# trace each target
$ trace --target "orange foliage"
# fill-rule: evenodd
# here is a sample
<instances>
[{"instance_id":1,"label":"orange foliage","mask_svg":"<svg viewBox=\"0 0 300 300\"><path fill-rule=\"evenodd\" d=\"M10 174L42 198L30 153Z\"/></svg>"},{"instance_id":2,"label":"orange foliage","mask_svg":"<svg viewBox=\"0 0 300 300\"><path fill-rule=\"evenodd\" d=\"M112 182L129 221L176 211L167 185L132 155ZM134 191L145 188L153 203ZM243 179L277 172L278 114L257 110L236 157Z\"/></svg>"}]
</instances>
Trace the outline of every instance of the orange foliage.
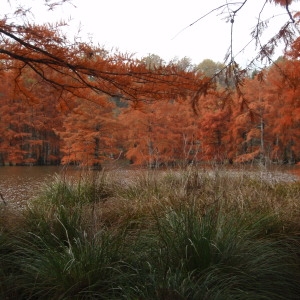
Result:
<instances>
[{"instance_id":1,"label":"orange foliage","mask_svg":"<svg viewBox=\"0 0 300 300\"><path fill-rule=\"evenodd\" d=\"M51 103L53 94L49 93L45 93L45 89L41 91L36 90L33 96L25 95L16 86L14 80L14 72L7 72L6 76L2 76L0 87L1 94L0 95L1 112L0 127L0 164L51 164L59 162L59 157L57 149L59 149L58 140L54 133L54 129L61 126L61 117L52 105L48 105ZM29 84L30 81L28 76L25 83L18 79L21 84ZM31 100L36 98L36 102ZM39 96L38 92L42 93Z\"/></svg>"},{"instance_id":2,"label":"orange foliage","mask_svg":"<svg viewBox=\"0 0 300 300\"><path fill-rule=\"evenodd\" d=\"M274 0L270 0L270 2L275 2L273 3L278 4L282 6L286 6L291 4L293 0ZM295 1L297 0L294 0Z\"/></svg>"},{"instance_id":3,"label":"orange foliage","mask_svg":"<svg viewBox=\"0 0 300 300\"><path fill-rule=\"evenodd\" d=\"M62 164L72 164L86 166L100 166L103 161L107 159L113 159L118 152L116 145L116 134L119 127L113 116L113 104L110 105L106 99L107 106L103 107L90 102L85 102L79 103L77 107L64 118L63 126L61 129L57 129L56 132L59 135L63 142L61 149L62 155ZM101 98L106 98L106 96L101 96ZM93 116L91 119L91 113Z\"/></svg>"},{"instance_id":4,"label":"orange foliage","mask_svg":"<svg viewBox=\"0 0 300 300\"><path fill-rule=\"evenodd\" d=\"M197 117L193 112L191 106L184 103L180 99L177 101L172 101L160 103L159 102L148 105L140 111L129 109L125 110L120 116L120 122L126 126L125 138L127 142L125 144L127 149L126 156L129 159L135 164L141 165L156 166L172 164L176 162L185 164L199 159L200 152L197 134L198 134Z\"/></svg>"},{"instance_id":5,"label":"orange foliage","mask_svg":"<svg viewBox=\"0 0 300 300\"><path fill-rule=\"evenodd\" d=\"M232 62L227 66L228 86L217 85L213 77L207 77L189 68L187 72L174 63L150 66L130 56L117 53L109 53L102 48L79 42L69 42L60 32L59 27L63 24L49 25L38 25L27 23L22 26L6 18L0 19L0 103L1 107L0 128L0 164L52 164L56 163L100 166L104 160L112 160L123 157L135 164L153 166L196 163L201 161L234 162L247 162L257 159L267 159L277 162L296 162L300 160L300 78L300 41L299 37L292 43L294 37L289 22L266 46L261 46L259 57L269 57L280 39L289 47L286 57L253 78L249 78L244 70L240 70L237 64ZM275 4L284 6L291 20L298 24L289 13L288 6L293 0L269 0ZM51 9L60 2L46 1ZM255 38L259 36L260 26L253 33Z\"/></svg>"}]
</instances>

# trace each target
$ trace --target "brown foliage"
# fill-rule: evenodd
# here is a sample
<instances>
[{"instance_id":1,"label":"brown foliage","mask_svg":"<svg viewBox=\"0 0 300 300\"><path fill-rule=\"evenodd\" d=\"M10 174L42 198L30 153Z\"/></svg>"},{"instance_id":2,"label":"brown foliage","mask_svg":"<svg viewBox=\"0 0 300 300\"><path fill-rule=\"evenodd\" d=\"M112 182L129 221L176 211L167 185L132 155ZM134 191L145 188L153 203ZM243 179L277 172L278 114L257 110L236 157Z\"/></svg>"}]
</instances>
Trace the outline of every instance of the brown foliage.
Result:
<instances>
[{"instance_id":1,"label":"brown foliage","mask_svg":"<svg viewBox=\"0 0 300 300\"><path fill-rule=\"evenodd\" d=\"M228 54L229 62L221 67L218 73L209 75L186 66L187 62L165 64L161 62L156 64L138 60L127 54L109 53L101 47L81 42L75 38L72 43L63 35L60 29L65 23L37 25L26 21L27 9L20 6L14 14L25 18L24 24L14 22L6 16L0 19L0 93L1 112L0 125L0 164L47 164L60 162L87 165L97 165L108 159L116 159L122 153L134 163L155 166L165 164L197 162L203 160L214 160L220 162L227 160L241 162L265 157L278 162L294 162L300 160L299 147L299 126L300 122L299 89L300 68L299 63L300 39L296 37L299 14L292 16L289 7L293 0L271 0L275 4L282 5L288 16L288 20L276 35L265 44L261 44L260 37L267 25L259 16L257 24L252 33L259 49L256 59L272 61L271 57L280 41L286 45L286 59L275 63L251 80L246 69L240 69L232 54L232 47ZM231 15L231 27L235 26L234 18L238 11L246 8L244 0ZM56 6L69 1L45 1L45 5L52 11Z\"/></svg>"}]
</instances>

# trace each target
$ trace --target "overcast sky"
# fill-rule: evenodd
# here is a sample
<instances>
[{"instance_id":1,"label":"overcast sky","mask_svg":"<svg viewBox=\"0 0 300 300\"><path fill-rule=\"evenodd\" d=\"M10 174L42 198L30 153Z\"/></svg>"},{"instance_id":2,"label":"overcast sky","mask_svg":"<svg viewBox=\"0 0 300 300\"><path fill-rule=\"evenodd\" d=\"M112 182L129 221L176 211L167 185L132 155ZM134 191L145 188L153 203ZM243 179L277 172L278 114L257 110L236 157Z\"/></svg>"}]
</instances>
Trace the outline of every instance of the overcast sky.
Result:
<instances>
[{"instance_id":1,"label":"overcast sky","mask_svg":"<svg viewBox=\"0 0 300 300\"><path fill-rule=\"evenodd\" d=\"M36 20L40 22L47 20L72 19L68 31L72 32L81 24L82 30L81 34L84 39L91 36L95 44L100 44L108 50L112 48L117 48L122 52L134 53L137 58L153 54L157 54L167 62L175 57L182 58L186 56L191 58L193 63L200 63L204 58L209 58L215 61L223 62L226 53L230 45L230 33L231 23L226 20L229 10L225 7L215 11L193 25L189 25L212 10L225 4L227 0L212 0L208 1L202 0L73 0L75 7L68 4L58 8L54 12L42 13L40 7L38 12L34 11ZM235 19L233 37L233 50L237 61L243 64L254 57L254 42L243 51L239 53L251 39L250 32L257 23L257 18L265 0L248 0ZM284 8L272 5L268 2L262 15L263 20L271 18L269 23L270 29L262 38L264 42L289 19ZM35 7L40 0L24 1L19 0L20 3L32 3ZM300 10L299 2L290 9ZM238 5L229 7L236 9ZM237 2L228 0L227 3ZM278 50L278 55L282 54Z\"/></svg>"}]
</instances>

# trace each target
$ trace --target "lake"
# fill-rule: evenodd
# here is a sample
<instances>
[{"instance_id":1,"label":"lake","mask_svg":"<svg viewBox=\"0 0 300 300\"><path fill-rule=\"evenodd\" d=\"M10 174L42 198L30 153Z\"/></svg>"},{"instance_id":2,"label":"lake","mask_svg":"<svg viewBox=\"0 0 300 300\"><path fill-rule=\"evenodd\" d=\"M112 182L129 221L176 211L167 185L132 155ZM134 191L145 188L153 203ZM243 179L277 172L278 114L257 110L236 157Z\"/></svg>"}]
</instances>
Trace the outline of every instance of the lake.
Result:
<instances>
[{"instance_id":1,"label":"lake","mask_svg":"<svg viewBox=\"0 0 300 300\"><path fill-rule=\"evenodd\" d=\"M71 169L65 170L64 168L55 166L42 166L26 167L22 166L16 167L0 167L0 193L8 204L12 203L18 206L22 206L31 198L37 195L43 184L51 181L56 174L73 174L81 175L82 171ZM276 168L275 172L279 173L279 181L281 172L283 181L289 181L289 177L293 181L295 181L291 175L295 175L298 180L300 179L300 167L292 167ZM0 206L4 203L0 198Z\"/></svg>"},{"instance_id":2,"label":"lake","mask_svg":"<svg viewBox=\"0 0 300 300\"><path fill-rule=\"evenodd\" d=\"M25 201L35 196L38 192L44 182L49 181L57 173L61 172L62 168L53 166L33 167L15 166L17 167L0 167L0 192L7 203L15 203L20 205Z\"/></svg>"}]
</instances>

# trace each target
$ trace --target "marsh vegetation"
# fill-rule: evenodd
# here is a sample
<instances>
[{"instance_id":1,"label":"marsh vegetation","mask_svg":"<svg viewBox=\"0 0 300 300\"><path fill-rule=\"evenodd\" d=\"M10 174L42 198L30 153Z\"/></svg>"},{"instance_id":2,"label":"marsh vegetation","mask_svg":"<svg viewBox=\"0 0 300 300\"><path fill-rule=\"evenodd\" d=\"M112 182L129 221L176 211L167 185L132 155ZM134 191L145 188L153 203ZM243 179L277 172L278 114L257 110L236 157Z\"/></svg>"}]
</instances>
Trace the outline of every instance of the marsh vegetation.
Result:
<instances>
[{"instance_id":1,"label":"marsh vegetation","mask_svg":"<svg viewBox=\"0 0 300 300\"><path fill-rule=\"evenodd\" d=\"M273 181L241 172L234 174L216 169L209 172L200 172L194 168L187 170L159 172L153 171L136 172L127 178L119 172L98 172L75 179L58 176L41 188L41 193L29 202L23 210L1 205L0 210L0 299L7 299L273 299L298 299L300 291L300 183Z\"/></svg>"}]
</instances>

